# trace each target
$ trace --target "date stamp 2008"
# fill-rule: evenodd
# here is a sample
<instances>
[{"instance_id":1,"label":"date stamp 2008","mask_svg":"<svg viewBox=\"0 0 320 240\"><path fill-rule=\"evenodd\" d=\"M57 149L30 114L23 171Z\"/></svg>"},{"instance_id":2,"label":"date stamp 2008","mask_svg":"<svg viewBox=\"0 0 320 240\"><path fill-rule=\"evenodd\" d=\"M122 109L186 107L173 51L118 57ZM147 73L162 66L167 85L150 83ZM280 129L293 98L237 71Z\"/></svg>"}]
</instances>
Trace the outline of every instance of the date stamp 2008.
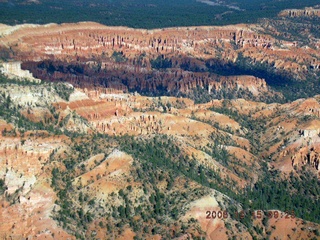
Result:
<instances>
[{"instance_id":1,"label":"date stamp 2008","mask_svg":"<svg viewBox=\"0 0 320 240\"><path fill-rule=\"evenodd\" d=\"M243 219L248 216L250 216L254 219L261 219L265 217L269 218L270 219L278 219L282 218L287 219L293 219L295 218L295 214L293 210L288 211L290 210L284 212L276 210L251 210L243 211L245 210L240 211L230 212L226 210L221 210L217 211L206 211L206 219L225 219L231 217L229 218L236 219Z\"/></svg>"}]
</instances>

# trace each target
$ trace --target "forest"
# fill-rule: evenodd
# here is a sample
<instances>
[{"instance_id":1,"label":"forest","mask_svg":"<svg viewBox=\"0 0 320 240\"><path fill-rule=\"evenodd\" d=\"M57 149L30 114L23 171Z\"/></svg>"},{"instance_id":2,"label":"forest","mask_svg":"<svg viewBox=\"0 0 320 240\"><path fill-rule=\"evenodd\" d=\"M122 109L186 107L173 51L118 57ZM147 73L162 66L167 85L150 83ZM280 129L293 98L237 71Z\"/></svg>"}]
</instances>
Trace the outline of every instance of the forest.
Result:
<instances>
[{"instance_id":1,"label":"forest","mask_svg":"<svg viewBox=\"0 0 320 240\"><path fill-rule=\"evenodd\" d=\"M11 0L11 1L0 1L0 22L6 24L13 25L27 23L34 23L38 24L89 21L93 21L112 26L127 26L135 28L148 28L146 29L180 26L223 25L242 23L255 23L260 18L271 18L276 16L279 11L288 8L301 8L314 5L320 3L316 0L296 1L287 0L281 1L272 0L270 1L263 0L255 1L243 0L231 1L227 0L218 2L221 4L212 6L195 0L184 0L172 1L162 0L158 1L154 0L143 0L135 1L127 0L115 1L111 0L107 1L100 0L90 1L85 0L81 1L59 1L47 0L35 1ZM236 8L229 8L230 4ZM236 9L241 6L241 10Z\"/></svg>"}]
</instances>

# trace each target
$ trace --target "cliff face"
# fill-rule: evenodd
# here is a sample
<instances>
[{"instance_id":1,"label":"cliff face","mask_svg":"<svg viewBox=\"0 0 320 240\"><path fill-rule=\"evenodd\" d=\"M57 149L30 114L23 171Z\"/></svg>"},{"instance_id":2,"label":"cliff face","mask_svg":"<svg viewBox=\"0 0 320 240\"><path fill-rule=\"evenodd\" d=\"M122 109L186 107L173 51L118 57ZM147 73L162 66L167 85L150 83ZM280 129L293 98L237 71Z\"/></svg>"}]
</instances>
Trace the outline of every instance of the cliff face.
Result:
<instances>
[{"instance_id":1,"label":"cliff face","mask_svg":"<svg viewBox=\"0 0 320 240\"><path fill-rule=\"evenodd\" d=\"M107 66L98 70L93 70L94 67L86 65L73 65L66 63L62 63L48 62L47 67L44 67L38 63L32 62L25 62L23 67L31 70L37 78L46 79L53 81L58 81L62 79L66 79L73 85L83 88L93 88L93 86L98 85L124 92L132 91L136 91L153 95L165 95L169 94L174 95L181 93L186 94L191 93L194 89L199 88L203 89L208 94L216 94L223 91L248 92L257 98L263 94L266 96L272 96L273 92L270 91L264 79L246 75L240 76L222 76L212 73L184 71L176 68L165 71L157 70L148 70L136 68L132 69L127 65L115 63L113 66ZM57 70L50 73L47 69L51 67ZM73 71L81 67L81 73Z\"/></svg>"},{"instance_id":2,"label":"cliff face","mask_svg":"<svg viewBox=\"0 0 320 240\"><path fill-rule=\"evenodd\" d=\"M238 91L244 80L249 84L243 88L256 95L263 95L267 90L263 79L257 79L250 77L219 77L204 72L215 70L206 68L212 59L218 60L223 63L232 63L246 57L251 64L262 63L278 71L301 80L305 79L311 69L316 73L320 69L319 52L311 48L299 48L295 42L281 41L261 32L265 31L261 27L252 25L240 25L221 27L197 27L148 30L131 29L122 27L107 27L96 23L84 22L86 23L37 26L21 26L10 31L7 30L2 40L3 45L10 47L13 53L12 57L23 62L23 68L28 69L38 78L56 80L67 80L78 86L87 86L96 84L121 90L137 90L143 92L156 93L162 90L169 92L179 92L186 93L198 86L205 89L210 93L214 90Z\"/></svg>"},{"instance_id":3,"label":"cliff face","mask_svg":"<svg viewBox=\"0 0 320 240\"><path fill-rule=\"evenodd\" d=\"M0 70L3 74L12 79L23 79L34 82L40 83L42 81L39 79L34 78L32 73L29 72L31 71L21 69L21 62L2 62L1 65Z\"/></svg>"},{"instance_id":4,"label":"cliff face","mask_svg":"<svg viewBox=\"0 0 320 240\"><path fill-rule=\"evenodd\" d=\"M138 30L115 27L108 27L93 23L80 23L76 24L50 25L31 27L23 27L4 37L3 42L10 46L16 54L15 58L25 61L37 61L52 58L67 61L78 59L82 57L87 59L98 58L101 56L111 56L114 51L121 51L124 56L129 59L133 59L138 57L142 54L146 54L146 60L152 59L159 55L163 55L169 57L183 55L190 55L196 58L210 59L218 57L224 60L234 60L240 52L244 55L249 57L254 61L261 61L263 56L264 61L269 62L281 62L281 64L275 64L276 69L289 68L295 72L300 72L308 67L312 64L319 65L317 58L310 56L314 54L318 55L317 51L310 49L304 49L301 51L295 46L295 42L286 42L285 45L279 46L278 41L271 36L260 33L264 30L259 28L259 26L249 26L241 25L221 27L202 27L174 28L158 30ZM303 62L298 60L299 58L303 59ZM287 55L291 54L292 58Z\"/></svg>"}]
</instances>

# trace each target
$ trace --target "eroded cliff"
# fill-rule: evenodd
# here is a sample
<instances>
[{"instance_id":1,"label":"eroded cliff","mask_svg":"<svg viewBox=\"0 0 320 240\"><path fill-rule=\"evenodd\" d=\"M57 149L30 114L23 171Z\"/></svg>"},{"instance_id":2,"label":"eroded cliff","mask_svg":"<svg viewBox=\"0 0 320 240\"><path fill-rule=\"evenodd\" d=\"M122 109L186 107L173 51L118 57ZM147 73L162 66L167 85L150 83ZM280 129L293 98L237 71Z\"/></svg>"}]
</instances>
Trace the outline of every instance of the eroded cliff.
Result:
<instances>
[{"instance_id":1,"label":"eroded cliff","mask_svg":"<svg viewBox=\"0 0 320 240\"><path fill-rule=\"evenodd\" d=\"M32 72L35 77L57 81L69 81L76 86L87 87L94 85L99 85L125 91L137 91L144 94L192 96L192 91L198 88L205 90L211 98L221 98L227 95L250 99L269 100L278 98L266 85L279 86L284 86L293 80L305 80L319 74L319 55L316 48L302 47L295 41L284 41L267 34L265 29L258 25L240 25L220 27L198 27L145 30L120 27L109 27L89 22L83 22L75 24L48 25L40 26L35 25L7 28L2 38L2 48L10 48L12 57L23 62L22 66ZM320 44L316 40L309 46Z\"/></svg>"}]
</instances>

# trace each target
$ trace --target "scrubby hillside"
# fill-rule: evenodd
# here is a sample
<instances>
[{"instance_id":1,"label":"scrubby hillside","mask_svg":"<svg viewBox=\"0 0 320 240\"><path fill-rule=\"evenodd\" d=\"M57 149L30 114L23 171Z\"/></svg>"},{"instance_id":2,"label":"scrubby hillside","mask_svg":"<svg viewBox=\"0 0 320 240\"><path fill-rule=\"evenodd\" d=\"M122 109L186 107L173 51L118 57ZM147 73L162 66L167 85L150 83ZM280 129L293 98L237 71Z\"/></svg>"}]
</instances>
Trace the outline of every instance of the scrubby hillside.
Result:
<instances>
[{"instance_id":1,"label":"scrubby hillside","mask_svg":"<svg viewBox=\"0 0 320 240\"><path fill-rule=\"evenodd\" d=\"M234 237L262 238L269 236L290 236L294 239L319 237L319 198L319 163L317 159L318 119L317 107L318 97L300 100L289 104L268 104L237 99L232 101L219 100L197 105L189 99L166 97L145 97L131 94L107 93L101 89L91 90L73 89L70 85L10 80L1 76L1 163L0 167L1 181L1 223L0 232L2 238L19 237L105 239L137 239L191 237L195 239L226 239ZM306 157L299 158L300 153L305 153Z\"/></svg>"}]
</instances>

